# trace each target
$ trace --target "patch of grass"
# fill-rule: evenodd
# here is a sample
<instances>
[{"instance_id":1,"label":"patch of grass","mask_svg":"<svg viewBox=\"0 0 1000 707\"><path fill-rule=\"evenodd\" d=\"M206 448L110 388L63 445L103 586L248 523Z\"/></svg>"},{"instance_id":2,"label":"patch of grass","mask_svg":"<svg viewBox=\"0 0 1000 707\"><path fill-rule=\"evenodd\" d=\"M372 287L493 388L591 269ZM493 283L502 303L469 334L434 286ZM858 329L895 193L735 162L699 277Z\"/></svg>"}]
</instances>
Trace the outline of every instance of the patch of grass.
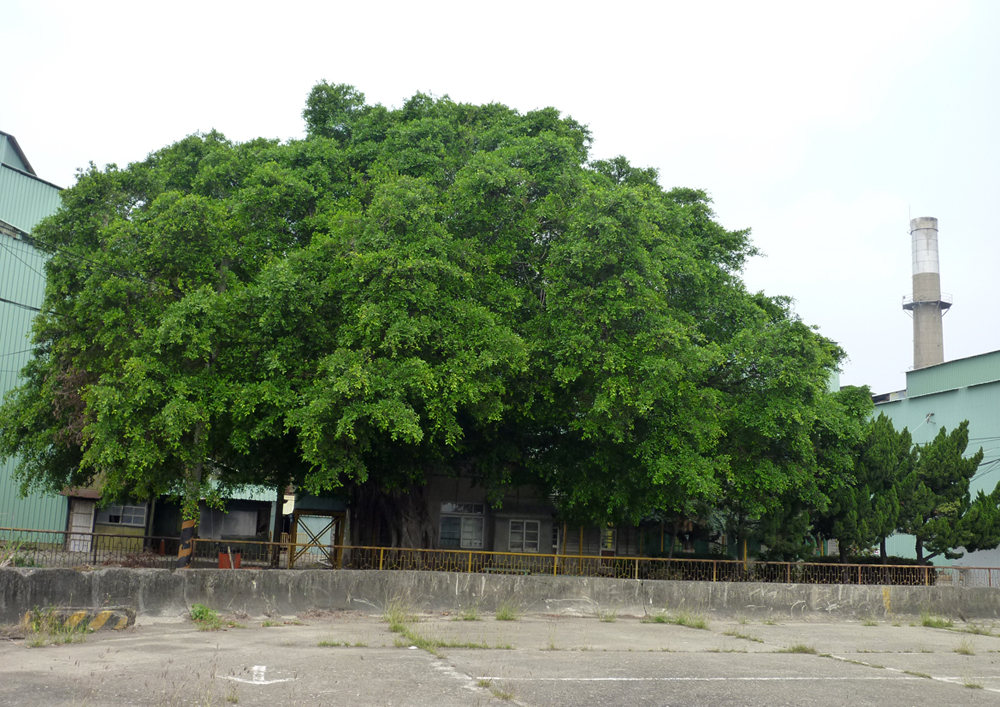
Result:
<instances>
[{"instance_id":1,"label":"patch of grass","mask_svg":"<svg viewBox=\"0 0 1000 707\"><path fill-rule=\"evenodd\" d=\"M395 599L387 603L382 616L382 620L389 624L390 631L396 633L400 633L406 630L407 625L416 621L416 617L405 602L401 600Z\"/></svg>"},{"instance_id":2,"label":"patch of grass","mask_svg":"<svg viewBox=\"0 0 1000 707\"><path fill-rule=\"evenodd\" d=\"M269 619L261 622L261 627L272 627L281 626L282 624L281 622L275 621Z\"/></svg>"},{"instance_id":3,"label":"patch of grass","mask_svg":"<svg viewBox=\"0 0 1000 707\"><path fill-rule=\"evenodd\" d=\"M777 620L772 617L768 616L769 617L765 617L762 621L762 624L767 625L778 625L778 624Z\"/></svg>"},{"instance_id":4,"label":"patch of grass","mask_svg":"<svg viewBox=\"0 0 1000 707\"><path fill-rule=\"evenodd\" d=\"M599 621L604 622L611 623L616 622L618 613L616 609L610 609L608 610L598 610L597 615Z\"/></svg>"},{"instance_id":5,"label":"patch of grass","mask_svg":"<svg viewBox=\"0 0 1000 707\"><path fill-rule=\"evenodd\" d=\"M484 688L489 688L492 684L491 680L484 678L482 678L477 681L477 686Z\"/></svg>"},{"instance_id":6,"label":"patch of grass","mask_svg":"<svg viewBox=\"0 0 1000 707\"><path fill-rule=\"evenodd\" d=\"M965 687L972 689L983 689L983 684L975 682L970 678L966 678L963 683Z\"/></svg>"},{"instance_id":7,"label":"patch of grass","mask_svg":"<svg viewBox=\"0 0 1000 707\"><path fill-rule=\"evenodd\" d=\"M672 616L662 612L652 615L648 615L639 621L643 623L649 623L672 624L692 628L706 630L710 629L708 623L704 617L689 614L684 611Z\"/></svg>"},{"instance_id":8,"label":"patch of grass","mask_svg":"<svg viewBox=\"0 0 1000 707\"><path fill-rule=\"evenodd\" d=\"M706 649L705 653L706 652L715 653L748 653L747 649L743 648L739 649L735 648L714 648L712 649Z\"/></svg>"},{"instance_id":9,"label":"patch of grass","mask_svg":"<svg viewBox=\"0 0 1000 707\"><path fill-rule=\"evenodd\" d=\"M815 647L799 643L775 651L773 652L780 653L805 654L817 654Z\"/></svg>"},{"instance_id":10,"label":"patch of grass","mask_svg":"<svg viewBox=\"0 0 1000 707\"><path fill-rule=\"evenodd\" d=\"M903 673L913 676L925 678L932 679L932 675L916 671L907 670L903 670Z\"/></svg>"},{"instance_id":11,"label":"patch of grass","mask_svg":"<svg viewBox=\"0 0 1000 707\"><path fill-rule=\"evenodd\" d=\"M920 625L924 627L938 628L940 629L951 628L955 625L952 619L948 618L934 616L925 612L921 614Z\"/></svg>"},{"instance_id":12,"label":"patch of grass","mask_svg":"<svg viewBox=\"0 0 1000 707\"><path fill-rule=\"evenodd\" d=\"M747 616L743 615L737 618L738 623L741 625L746 625L750 623L750 619Z\"/></svg>"},{"instance_id":13,"label":"patch of grass","mask_svg":"<svg viewBox=\"0 0 1000 707\"><path fill-rule=\"evenodd\" d=\"M316 644L320 647L368 647L366 642L359 641L352 643L348 641L338 641L324 640Z\"/></svg>"},{"instance_id":14,"label":"patch of grass","mask_svg":"<svg viewBox=\"0 0 1000 707\"><path fill-rule=\"evenodd\" d=\"M491 682L488 688L492 695L498 700L507 701L514 699L514 692L504 687Z\"/></svg>"},{"instance_id":15,"label":"patch of grass","mask_svg":"<svg viewBox=\"0 0 1000 707\"><path fill-rule=\"evenodd\" d=\"M50 609L42 611L36 608L27 613L21 625L28 635L25 640L26 645L33 648L42 647L46 645L59 644L80 643L86 641L86 635L90 632L87 619L74 626L64 625L62 617Z\"/></svg>"},{"instance_id":16,"label":"patch of grass","mask_svg":"<svg viewBox=\"0 0 1000 707\"><path fill-rule=\"evenodd\" d=\"M878 622L874 619L870 618L868 618L863 621L862 622L862 626L877 626Z\"/></svg>"},{"instance_id":17,"label":"patch of grass","mask_svg":"<svg viewBox=\"0 0 1000 707\"><path fill-rule=\"evenodd\" d=\"M225 694L224 697L227 702L233 704L237 704L239 701L239 696L238 691L235 685L230 685Z\"/></svg>"},{"instance_id":18,"label":"patch of grass","mask_svg":"<svg viewBox=\"0 0 1000 707\"><path fill-rule=\"evenodd\" d=\"M223 623L219 613L202 604L193 604L189 612L190 618L197 626L199 631L210 631L221 630L223 627Z\"/></svg>"},{"instance_id":19,"label":"patch of grass","mask_svg":"<svg viewBox=\"0 0 1000 707\"><path fill-rule=\"evenodd\" d=\"M955 646L954 652L959 654L964 655L970 656L975 655L975 651L970 641L966 639L962 639L956 647Z\"/></svg>"},{"instance_id":20,"label":"patch of grass","mask_svg":"<svg viewBox=\"0 0 1000 707\"><path fill-rule=\"evenodd\" d=\"M740 639L745 640L751 641L759 643L764 643L763 639L744 633L741 633L737 631L726 631L722 634L728 636Z\"/></svg>"},{"instance_id":21,"label":"patch of grass","mask_svg":"<svg viewBox=\"0 0 1000 707\"><path fill-rule=\"evenodd\" d=\"M681 612L674 617L674 623L678 625L697 629L706 630L710 629L708 623L704 617L695 615L688 614L687 612Z\"/></svg>"},{"instance_id":22,"label":"patch of grass","mask_svg":"<svg viewBox=\"0 0 1000 707\"><path fill-rule=\"evenodd\" d=\"M519 619L521 614L521 609L518 603L512 599L505 599L498 604L495 613L495 620L500 621L515 621Z\"/></svg>"},{"instance_id":23,"label":"patch of grass","mask_svg":"<svg viewBox=\"0 0 1000 707\"><path fill-rule=\"evenodd\" d=\"M973 623L956 630L959 631L976 635L983 635L992 636L994 635L992 631L993 626L987 627Z\"/></svg>"},{"instance_id":24,"label":"patch of grass","mask_svg":"<svg viewBox=\"0 0 1000 707\"><path fill-rule=\"evenodd\" d=\"M478 605L474 605L463 610L456 618L462 621L477 621L481 620L481 613Z\"/></svg>"}]
</instances>

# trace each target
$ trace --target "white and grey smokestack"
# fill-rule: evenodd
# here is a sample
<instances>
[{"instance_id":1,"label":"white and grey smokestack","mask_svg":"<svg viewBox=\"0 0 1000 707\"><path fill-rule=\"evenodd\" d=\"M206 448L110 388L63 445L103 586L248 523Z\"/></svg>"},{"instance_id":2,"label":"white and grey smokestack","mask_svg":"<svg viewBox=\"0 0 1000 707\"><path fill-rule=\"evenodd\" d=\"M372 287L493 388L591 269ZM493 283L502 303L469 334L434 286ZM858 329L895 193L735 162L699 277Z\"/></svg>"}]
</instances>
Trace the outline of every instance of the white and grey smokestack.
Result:
<instances>
[{"instance_id":1,"label":"white and grey smokestack","mask_svg":"<svg viewBox=\"0 0 1000 707\"><path fill-rule=\"evenodd\" d=\"M903 309L912 311L913 325L914 369L920 369L944 362L942 315L951 305L950 297L941 297L940 274L938 250L938 220L932 217L921 217L910 220L910 228L912 243L912 297L904 298Z\"/></svg>"}]
</instances>

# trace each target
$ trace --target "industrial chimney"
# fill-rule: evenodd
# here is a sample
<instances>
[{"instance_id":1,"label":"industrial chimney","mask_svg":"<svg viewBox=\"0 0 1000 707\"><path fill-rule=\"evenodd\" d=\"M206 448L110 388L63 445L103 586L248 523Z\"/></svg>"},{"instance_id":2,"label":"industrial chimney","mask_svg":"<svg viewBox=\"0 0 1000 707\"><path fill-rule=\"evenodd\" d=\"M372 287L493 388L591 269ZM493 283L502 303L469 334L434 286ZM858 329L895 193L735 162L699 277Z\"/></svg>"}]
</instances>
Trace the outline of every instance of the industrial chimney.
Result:
<instances>
[{"instance_id":1,"label":"industrial chimney","mask_svg":"<svg viewBox=\"0 0 1000 707\"><path fill-rule=\"evenodd\" d=\"M903 309L912 312L913 324L914 369L920 369L944 362L942 315L951 305L950 297L941 293L938 248L938 220L932 217L921 217L910 220L910 229L912 241L912 296L904 297Z\"/></svg>"}]
</instances>

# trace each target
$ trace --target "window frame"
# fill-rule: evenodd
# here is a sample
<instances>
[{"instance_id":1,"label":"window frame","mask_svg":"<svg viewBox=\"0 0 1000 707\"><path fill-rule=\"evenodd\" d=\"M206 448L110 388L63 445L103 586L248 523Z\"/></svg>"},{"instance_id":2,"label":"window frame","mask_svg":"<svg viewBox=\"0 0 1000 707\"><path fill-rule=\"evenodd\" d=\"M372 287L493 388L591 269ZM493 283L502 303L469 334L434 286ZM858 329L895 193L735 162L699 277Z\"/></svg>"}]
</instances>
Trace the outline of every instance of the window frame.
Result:
<instances>
[{"instance_id":1,"label":"window frame","mask_svg":"<svg viewBox=\"0 0 1000 707\"><path fill-rule=\"evenodd\" d=\"M97 509L94 525L119 525L125 527L132 527L145 528L149 510L145 504L135 505L125 504L121 505L110 505L102 509ZM136 521L138 515L140 519Z\"/></svg>"},{"instance_id":2,"label":"window frame","mask_svg":"<svg viewBox=\"0 0 1000 707\"><path fill-rule=\"evenodd\" d=\"M523 519L510 519L508 529L508 551L529 554L536 554L540 552L541 530L541 523L539 520ZM515 547L514 537L516 532L520 535L520 541L518 547ZM529 533L534 533L534 539L533 543L529 542L528 537ZM529 530L528 526L534 524L534 530ZM515 524L519 524L520 528L515 530ZM529 548L532 543L534 549Z\"/></svg>"},{"instance_id":3,"label":"window frame","mask_svg":"<svg viewBox=\"0 0 1000 707\"><path fill-rule=\"evenodd\" d=\"M439 526L438 545L444 549L481 550L485 547L485 504L475 503L442 502ZM453 527L447 532L448 542L445 541L446 534L444 525L446 521L450 523L457 522L457 537L458 543L454 544L456 531Z\"/></svg>"}]
</instances>

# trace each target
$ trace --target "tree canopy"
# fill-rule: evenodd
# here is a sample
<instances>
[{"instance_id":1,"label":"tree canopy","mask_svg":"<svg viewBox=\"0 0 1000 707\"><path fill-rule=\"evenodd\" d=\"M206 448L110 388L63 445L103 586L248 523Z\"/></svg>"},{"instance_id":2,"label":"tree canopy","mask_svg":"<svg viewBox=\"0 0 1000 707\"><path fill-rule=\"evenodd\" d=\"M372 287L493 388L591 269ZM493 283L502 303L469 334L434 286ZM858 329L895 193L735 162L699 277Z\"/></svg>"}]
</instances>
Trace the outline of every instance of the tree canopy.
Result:
<instances>
[{"instance_id":1,"label":"tree canopy","mask_svg":"<svg viewBox=\"0 0 1000 707\"><path fill-rule=\"evenodd\" d=\"M108 500L173 493L185 499L185 517L196 517L198 498L244 483L295 484L313 491L342 489L356 498L413 498L431 473L472 474L497 497L512 485L532 484L555 501L563 518L584 522L636 521L656 511L682 512L693 503L714 503L743 518L759 518L797 500L824 507L838 484L858 402L828 393L828 382L845 353L794 314L789 299L746 291L739 273L755 251L747 230L728 230L716 221L705 191L660 188L656 169L634 167L624 158L590 161L588 128L550 107L522 114L503 105L469 105L417 93L398 109L369 104L356 88L323 82L311 91L303 114L309 135L303 140L232 143L216 132L190 136L126 167L88 168L63 196L63 209L36 229L36 245L49 253L46 299L34 328L35 356L0 411L0 454L20 456L19 476L24 485L51 489L97 482Z\"/></svg>"}]
</instances>

